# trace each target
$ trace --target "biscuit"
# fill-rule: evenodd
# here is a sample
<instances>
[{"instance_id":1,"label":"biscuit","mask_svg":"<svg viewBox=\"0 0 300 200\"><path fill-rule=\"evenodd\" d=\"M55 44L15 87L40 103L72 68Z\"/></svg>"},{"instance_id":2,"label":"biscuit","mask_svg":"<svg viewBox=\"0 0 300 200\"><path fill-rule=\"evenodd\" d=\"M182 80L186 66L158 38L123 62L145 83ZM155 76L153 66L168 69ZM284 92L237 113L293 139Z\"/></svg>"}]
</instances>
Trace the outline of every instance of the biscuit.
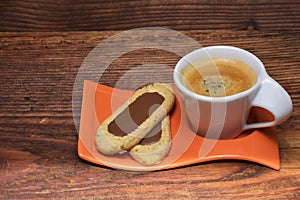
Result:
<instances>
[{"instance_id":1,"label":"biscuit","mask_svg":"<svg viewBox=\"0 0 300 200\"><path fill-rule=\"evenodd\" d=\"M171 146L171 138L170 121L169 116L166 116L147 136L147 137L143 139L140 143L132 148L129 153L130 153L131 157L133 158L140 163L146 165L153 165L158 164L165 158L169 151Z\"/></svg>"},{"instance_id":2,"label":"biscuit","mask_svg":"<svg viewBox=\"0 0 300 200\"><path fill-rule=\"evenodd\" d=\"M141 141L170 111L174 105L175 99L171 86L167 84L154 83L145 86L136 90L128 100L111 114L109 117L102 122L97 131L95 139L96 146L98 151L104 154L110 154L121 153L130 149Z\"/></svg>"}]
</instances>

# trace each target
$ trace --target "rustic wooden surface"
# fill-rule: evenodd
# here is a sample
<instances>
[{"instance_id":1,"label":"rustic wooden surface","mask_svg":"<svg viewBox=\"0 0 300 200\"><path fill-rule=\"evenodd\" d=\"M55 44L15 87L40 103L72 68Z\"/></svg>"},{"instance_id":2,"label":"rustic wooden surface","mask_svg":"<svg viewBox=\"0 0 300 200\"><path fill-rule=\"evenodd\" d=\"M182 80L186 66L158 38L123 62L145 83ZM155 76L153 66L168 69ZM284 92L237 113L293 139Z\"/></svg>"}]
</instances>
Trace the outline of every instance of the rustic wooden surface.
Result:
<instances>
[{"instance_id":1,"label":"rustic wooden surface","mask_svg":"<svg viewBox=\"0 0 300 200\"><path fill-rule=\"evenodd\" d=\"M0 2L0 31L71 31L110 30L124 30L138 27L155 26L166 27L178 30L214 30L218 29L237 30L300 30L300 2L297 0L257 0L253 1L245 0L234 1L226 0L219 1L211 0L188 0L184 1L178 0L168 0L160 1L156 0L148 1L131 0L121 1L97 1L93 0L83 1L70 1L62 0L58 1L42 0L31 0L29 1L17 0L12 1L4 0Z\"/></svg>"},{"instance_id":2,"label":"rustic wooden surface","mask_svg":"<svg viewBox=\"0 0 300 200\"><path fill-rule=\"evenodd\" d=\"M165 1L57 1L37 0L23 1L19 0L11 1L4 0L0 2L0 146L0 199L205 199L300 199L300 92L300 2L296 0L285 1L281 0L263 0L251 1L241 0L234 2L228 0L216 1L207 0L201 1L189 0L184 2L179 0ZM281 170L277 171L258 164L242 161L225 161L211 162L170 170L147 173L141 172L127 172L94 165L77 157L77 145L78 135L76 127L80 116L80 97L75 99L75 112L72 114L72 103L73 85L78 71L82 62L92 49L105 40L124 30L139 27L150 27L152 26L164 27L181 31L204 46L213 45L231 45L243 48L256 54L264 63L269 74L285 88L292 97L294 110L290 118L277 128L281 161ZM113 61L99 82L114 87L123 75L130 71L132 79L117 86L130 89L146 80L161 79L172 83L172 70L180 56L161 50L147 48L130 52ZM147 68L150 73L144 73L146 68L131 70L138 66L146 66L147 63L158 63L169 68ZM90 72L91 77L98 72Z\"/></svg>"},{"instance_id":3,"label":"rustic wooden surface","mask_svg":"<svg viewBox=\"0 0 300 200\"><path fill-rule=\"evenodd\" d=\"M1 70L0 83L1 87L0 118L0 199L68 198L127 199L172 199L177 198L184 199L213 198L238 199L242 198L271 199L281 198L294 199L300 198L300 67L300 32L228 31L181 31L199 42L204 46L222 44L237 46L249 50L262 59L269 74L287 90L293 99L294 109L291 118L278 127L278 132L281 161L281 170L277 171L255 163L240 161L221 161L195 165L171 170L148 173L120 171L94 165L79 159L77 155L77 141L78 137L72 114L72 96L73 84L78 70L83 60L93 48L103 41L119 32L113 31L104 31L100 32L69 32L19 33L12 32L0 34L0 62ZM167 65L173 68L179 57L164 51L152 49L141 49L124 55L112 63L106 75L99 81L110 86L114 86L120 75L133 67L150 61ZM166 82L172 82L172 73L156 73L157 76L164 76ZM143 80L142 71L135 71L136 75L132 81L137 83ZM124 85L120 87L131 87Z\"/></svg>"}]
</instances>

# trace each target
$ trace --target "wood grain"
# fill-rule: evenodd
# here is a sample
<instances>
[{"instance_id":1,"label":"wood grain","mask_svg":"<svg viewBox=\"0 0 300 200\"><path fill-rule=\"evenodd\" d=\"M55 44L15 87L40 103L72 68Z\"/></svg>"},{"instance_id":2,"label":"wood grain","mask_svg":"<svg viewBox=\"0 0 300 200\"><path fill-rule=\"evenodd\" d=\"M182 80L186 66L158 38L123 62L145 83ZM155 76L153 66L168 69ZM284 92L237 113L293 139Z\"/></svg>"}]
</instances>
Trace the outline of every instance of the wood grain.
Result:
<instances>
[{"instance_id":1,"label":"wood grain","mask_svg":"<svg viewBox=\"0 0 300 200\"><path fill-rule=\"evenodd\" d=\"M270 0L265 0L249 1L245 0L233 1L226 0L218 1L205 0L201 1L192 0L184 1L177 0L167 1L141 1L137 0L123 1L69 1L63 0L59 1L39 0L22 1L20 0L9 1L5 0L0 2L0 31L70 31L113 30L125 30L138 27L160 26L180 30L213 30L217 29L238 30L300 30L300 2L296 0L285 1L279 0L274 1Z\"/></svg>"},{"instance_id":2,"label":"wood grain","mask_svg":"<svg viewBox=\"0 0 300 200\"><path fill-rule=\"evenodd\" d=\"M106 39L120 32L118 31L103 31L101 32L56 32L0 33L0 64L1 70L0 83L1 87L0 116L0 182L1 188L0 199L36 199L57 198L136 199L198 199L205 198L240 199L244 198L267 199L295 199L300 198L300 162L299 158L300 150L300 53L300 32L256 31L181 31L185 34L193 38L204 46L221 44L237 46L253 52L262 59L269 74L283 86L292 97L294 108L291 118L277 127L281 160L281 171L276 171L254 163L241 161L226 161L212 162L169 170L150 173L120 171L94 165L79 159L77 155L77 143L78 135L74 125L72 109L72 94L74 81L80 65L91 50ZM156 49L145 49L128 52L113 62L99 81L110 86L115 86L123 75L131 71L132 81L121 84L117 87L130 89L146 80L163 77L166 82L172 82L172 70L180 57L171 53ZM152 73L144 73L143 69L132 70L135 66L145 64L150 62L168 66L171 70L163 68L152 69ZM75 115L79 117L80 108ZM79 103L81 99L76 99L75 103Z\"/></svg>"}]
</instances>

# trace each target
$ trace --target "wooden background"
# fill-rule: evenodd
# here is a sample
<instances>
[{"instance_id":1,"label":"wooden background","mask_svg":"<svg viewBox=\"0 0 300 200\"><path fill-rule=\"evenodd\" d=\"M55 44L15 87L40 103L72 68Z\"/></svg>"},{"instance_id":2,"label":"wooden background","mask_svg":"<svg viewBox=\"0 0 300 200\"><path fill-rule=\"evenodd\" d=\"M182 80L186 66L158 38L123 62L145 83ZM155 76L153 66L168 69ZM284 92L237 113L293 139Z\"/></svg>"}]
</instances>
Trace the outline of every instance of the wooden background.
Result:
<instances>
[{"instance_id":1,"label":"wooden background","mask_svg":"<svg viewBox=\"0 0 300 200\"><path fill-rule=\"evenodd\" d=\"M120 1L116 0L106 1L96 1L92 0L84 1L73 1L61 0L57 1L35 0L26 1L18 0L11 1L7 0L0 1L0 30L5 31L65 31L118 30L127 30L132 28L154 26L166 27L178 30L218 30L222 29L233 30L296 30L300 30L300 14L299 1L295 0L283 1L285 0L256 0L252 1L242 0L235 1L225 0L204 0L200 1L194 0L188 0L184 1L176 0L166 1L150 0L142 1L138 0L130 1Z\"/></svg>"},{"instance_id":2,"label":"wooden background","mask_svg":"<svg viewBox=\"0 0 300 200\"><path fill-rule=\"evenodd\" d=\"M300 198L300 57L300 2L295 0L286 2L282 0L272 1L261 0L251 1L242 0L236 1L182 1L178 0L166 1L56 1L4 1L0 2L0 155L0 199L172 199L200 199L204 198L225 199L296 199ZM124 30L139 27L150 27L152 26L165 27L180 31L205 46L222 44L240 47L252 52L262 59L269 74L285 88L292 97L294 109L291 117L277 128L281 161L281 171L276 171L255 163L240 161L221 161L150 173L120 171L94 165L79 159L77 155L77 145L78 135L74 124L72 112L72 94L74 81L78 70L83 60L91 50L104 40ZM177 63L179 56L153 49L145 49L131 52L121 57L113 63L100 82L113 87L122 74L136 65L154 61L172 67ZM143 71L137 71L133 82L143 81ZM172 73L157 73L165 78L167 82L172 82Z\"/></svg>"}]
</instances>

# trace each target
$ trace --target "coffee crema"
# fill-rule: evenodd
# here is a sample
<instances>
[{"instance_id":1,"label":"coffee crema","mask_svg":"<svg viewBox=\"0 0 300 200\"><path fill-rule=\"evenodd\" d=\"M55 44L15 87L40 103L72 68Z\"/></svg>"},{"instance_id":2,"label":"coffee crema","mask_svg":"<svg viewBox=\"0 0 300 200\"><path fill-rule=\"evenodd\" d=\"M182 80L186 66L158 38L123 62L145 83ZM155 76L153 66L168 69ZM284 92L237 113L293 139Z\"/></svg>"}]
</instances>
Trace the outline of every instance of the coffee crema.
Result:
<instances>
[{"instance_id":1,"label":"coffee crema","mask_svg":"<svg viewBox=\"0 0 300 200\"><path fill-rule=\"evenodd\" d=\"M184 86L190 90L200 95L216 97L227 96L233 95L244 91L252 87L256 82L256 76L252 68L245 63L239 60L228 59L224 58L212 58L214 59L200 60L188 65L181 71L181 81Z\"/></svg>"}]
</instances>

